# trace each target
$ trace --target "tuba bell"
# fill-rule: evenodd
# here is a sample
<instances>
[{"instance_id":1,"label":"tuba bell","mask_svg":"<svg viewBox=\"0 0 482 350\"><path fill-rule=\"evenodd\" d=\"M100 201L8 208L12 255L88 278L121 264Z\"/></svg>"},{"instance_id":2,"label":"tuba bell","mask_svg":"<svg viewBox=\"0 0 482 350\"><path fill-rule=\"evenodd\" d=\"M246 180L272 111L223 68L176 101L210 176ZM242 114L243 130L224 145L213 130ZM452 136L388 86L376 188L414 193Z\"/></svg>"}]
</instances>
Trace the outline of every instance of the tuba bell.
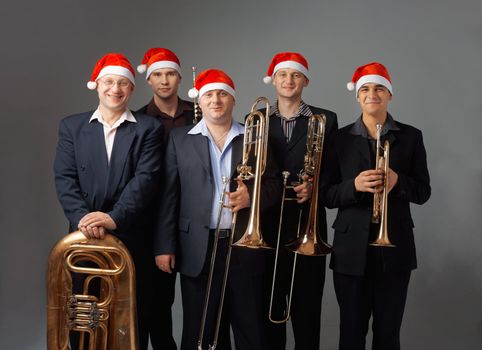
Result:
<instances>
[{"instance_id":1,"label":"tuba bell","mask_svg":"<svg viewBox=\"0 0 482 350\"><path fill-rule=\"evenodd\" d=\"M47 345L49 350L70 349L69 344L71 332L79 332L78 348L91 350L120 349L138 350L135 286L135 270L133 261L127 249L121 241L112 235L106 234L104 239L100 240L87 238L82 232L76 231L62 238L53 248L49 257L47 277ZM72 272L85 277L83 284L83 290L79 295L73 291ZM91 283L96 280L100 281L100 291L98 296L89 294Z\"/></svg>"}]
</instances>

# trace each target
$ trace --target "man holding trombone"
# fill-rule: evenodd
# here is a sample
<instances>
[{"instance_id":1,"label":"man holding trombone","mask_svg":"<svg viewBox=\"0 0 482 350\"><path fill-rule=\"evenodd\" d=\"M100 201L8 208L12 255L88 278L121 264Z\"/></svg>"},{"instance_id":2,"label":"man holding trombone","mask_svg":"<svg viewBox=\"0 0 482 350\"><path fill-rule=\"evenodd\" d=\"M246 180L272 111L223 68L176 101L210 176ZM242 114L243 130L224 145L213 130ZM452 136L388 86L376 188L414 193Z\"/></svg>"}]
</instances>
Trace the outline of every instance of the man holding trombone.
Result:
<instances>
[{"instance_id":1,"label":"man holding trombone","mask_svg":"<svg viewBox=\"0 0 482 350\"><path fill-rule=\"evenodd\" d=\"M387 110L393 91L390 77L386 67L376 61L357 68L348 86L349 90L355 90L362 114L355 122L339 130L334 137L328 153L330 167L323 181L322 192L327 208L339 208L333 227L335 231L330 266L334 272L334 286L340 310L340 331L339 350L365 349L365 340L368 329L370 317L373 317L372 329L373 335L372 349L400 349L400 331L411 270L417 268L410 203L422 204L429 199L431 191L425 151L421 130L394 120Z\"/></svg>"},{"instance_id":2,"label":"man holding trombone","mask_svg":"<svg viewBox=\"0 0 482 350\"><path fill-rule=\"evenodd\" d=\"M230 349L229 326L233 327L236 349L264 349L262 324L263 314L262 301L263 291L264 255L261 250L233 248L227 283L219 339L215 339L214 333L219 309L216 304L222 299L221 287L232 236L232 226L233 216L237 215L237 228L246 222L245 215L248 207L254 204L255 195L249 192L247 184L237 178L237 168L243 157L243 140L244 128L234 120L232 114L235 103L235 87L230 77L221 70L209 69L198 75L190 95L198 97L203 117L197 125L172 129L166 151L165 164L164 188L155 245L156 263L161 270L171 273L174 268L180 272L180 277L183 307L183 329L181 349L207 349L208 345L217 345L219 349ZM279 195L279 181L269 163L263 176L262 189L263 206L274 205ZM212 288L207 288L208 280L212 273ZM205 320L203 314L207 302L209 306ZM213 250L217 254L211 259Z\"/></svg>"},{"instance_id":3,"label":"man holding trombone","mask_svg":"<svg viewBox=\"0 0 482 350\"><path fill-rule=\"evenodd\" d=\"M277 101L271 109L269 139L274 158L280 171L289 172L287 182L292 191L287 191L287 196L296 199L291 201L285 201L280 230L279 248L274 272L274 259L269 260L270 276L267 280L267 291L270 306L266 320L268 345L268 349L284 349L286 344L286 320L291 316L296 349L319 349L320 339L321 305L325 276L325 256L307 256L294 254L284 246L300 236L308 215L313 188L313 179L304 170L304 162L307 151L307 137L309 121L314 114L325 116L322 139L329 139L337 127L337 115L329 110L307 105L302 99L303 89L309 85L308 61L298 52L282 52L274 56L268 69L267 76L263 79L266 84L272 83L276 91ZM326 241L326 215L324 207L318 206L315 215L319 224L316 229L320 232L322 239ZM278 222L279 212L272 212L274 222Z\"/></svg>"}]
</instances>

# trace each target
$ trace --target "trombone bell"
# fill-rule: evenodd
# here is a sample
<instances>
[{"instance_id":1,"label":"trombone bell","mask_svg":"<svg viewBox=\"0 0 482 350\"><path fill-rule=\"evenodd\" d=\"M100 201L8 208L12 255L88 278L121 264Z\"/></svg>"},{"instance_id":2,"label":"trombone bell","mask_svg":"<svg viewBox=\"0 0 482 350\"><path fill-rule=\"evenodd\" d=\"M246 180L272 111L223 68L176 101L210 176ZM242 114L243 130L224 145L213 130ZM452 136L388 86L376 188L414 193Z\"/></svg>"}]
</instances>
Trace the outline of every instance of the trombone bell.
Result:
<instances>
[{"instance_id":1,"label":"trombone bell","mask_svg":"<svg viewBox=\"0 0 482 350\"><path fill-rule=\"evenodd\" d=\"M307 256L324 256L330 254L332 250L331 246L323 242L322 240L318 241L317 238L318 233L310 234L306 233L306 234L287 244L286 247L290 250L296 253Z\"/></svg>"}]
</instances>

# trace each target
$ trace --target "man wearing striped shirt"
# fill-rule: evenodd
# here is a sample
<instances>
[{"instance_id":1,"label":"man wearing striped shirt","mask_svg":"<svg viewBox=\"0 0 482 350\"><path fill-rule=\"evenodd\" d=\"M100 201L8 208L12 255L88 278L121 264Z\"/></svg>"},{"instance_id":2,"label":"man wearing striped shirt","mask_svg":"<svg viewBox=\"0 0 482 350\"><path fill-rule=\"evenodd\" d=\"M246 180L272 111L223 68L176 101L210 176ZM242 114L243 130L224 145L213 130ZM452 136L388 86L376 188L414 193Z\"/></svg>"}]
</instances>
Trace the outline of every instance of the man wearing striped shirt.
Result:
<instances>
[{"instance_id":1,"label":"man wearing striped shirt","mask_svg":"<svg viewBox=\"0 0 482 350\"><path fill-rule=\"evenodd\" d=\"M287 191L287 196L296 197L297 201L289 201L285 203L276 278L272 315L273 319L282 319L290 291L291 273L293 266L294 254L283 246L297 237L300 208L307 213L312 192L312 180L306 175L300 175L303 169L308 121L313 114L324 114L326 118L325 146L333 131L337 130L337 117L334 112L309 105L302 100L303 89L309 85L308 61L300 54L295 52L285 52L274 55L267 74L263 80L267 84L273 83L276 93L276 102L271 108L269 136L271 149L280 171L289 171L288 185L294 185L293 191ZM296 273L291 310L291 318L295 340L295 349L319 349L320 337L321 304L325 275L325 257L318 257L298 255L296 265ZM267 318L266 323L269 349L284 349L286 345L286 323L278 324L272 323ZM318 206L318 219L320 236L326 241L326 208ZM266 303L268 309L271 292L271 279L268 278L266 288ZM272 212L274 222L279 222L279 212ZM272 237L271 244L276 245L276 237ZM274 254L273 260L269 265L274 267ZM323 172L324 163L320 171Z\"/></svg>"}]
</instances>

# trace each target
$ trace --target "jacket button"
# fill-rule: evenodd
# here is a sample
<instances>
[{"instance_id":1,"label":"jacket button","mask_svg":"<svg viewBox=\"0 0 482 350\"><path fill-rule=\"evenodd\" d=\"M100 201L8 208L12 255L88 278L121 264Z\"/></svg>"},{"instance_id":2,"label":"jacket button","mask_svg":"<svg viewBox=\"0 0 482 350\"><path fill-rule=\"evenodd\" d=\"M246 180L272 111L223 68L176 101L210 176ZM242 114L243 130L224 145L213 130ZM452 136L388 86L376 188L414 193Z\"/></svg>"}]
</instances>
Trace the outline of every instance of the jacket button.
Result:
<instances>
[{"instance_id":1,"label":"jacket button","mask_svg":"<svg viewBox=\"0 0 482 350\"><path fill-rule=\"evenodd\" d=\"M80 168L81 171L85 171L85 166L83 165L81 165Z\"/></svg>"},{"instance_id":2,"label":"jacket button","mask_svg":"<svg viewBox=\"0 0 482 350\"><path fill-rule=\"evenodd\" d=\"M83 192L82 194L84 198L88 197L88 193L87 192Z\"/></svg>"}]
</instances>

